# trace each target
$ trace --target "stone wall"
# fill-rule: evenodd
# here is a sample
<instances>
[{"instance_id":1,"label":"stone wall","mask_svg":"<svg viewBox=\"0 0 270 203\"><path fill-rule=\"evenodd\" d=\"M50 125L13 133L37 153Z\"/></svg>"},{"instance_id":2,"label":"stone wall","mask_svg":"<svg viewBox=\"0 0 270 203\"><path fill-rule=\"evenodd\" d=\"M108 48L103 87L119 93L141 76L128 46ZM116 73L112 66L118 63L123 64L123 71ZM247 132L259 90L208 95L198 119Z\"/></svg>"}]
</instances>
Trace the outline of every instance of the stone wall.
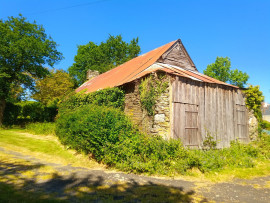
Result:
<instances>
[{"instance_id":1,"label":"stone wall","mask_svg":"<svg viewBox=\"0 0 270 203\"><path fill-rule=\"evenodd\" d=\"M258 121L256 117L254 116L253 111L250 111L249 109L248 114L249 130L249 137L251 141L256 140L258 136Z\"/></svg>"},{"instance_id":2,"label":"stone wall","mask_svg":"<svg viewBox=\"0 0 270 203\"><path fill-rule=\"evenodd\" d=\"M141 80L137 80L137 81L123 85L126 94L125 97L125 113L132 119L133 123L139 127L139 129L148 134L153 135L159 135L166 139L170 136L170 85L157 99L155 105L154 116L149 116L146 110L142 106L140 100L140 96L139 87ZM170 84L170 77L166 76L162 81L167 82ZM158 76L155 74L154 79Z\"/></svg>"},{"instance_id":3,"label":"stone wall","mask_svg":"<svg viewBox=\"0 0 270 203\"><path fill-rule=\"evenodd\" d=\"M86 80L92 80L94 78L99 75L99 72L95 70L88 70L86 76Z\"/></svg>"}]
</instances>

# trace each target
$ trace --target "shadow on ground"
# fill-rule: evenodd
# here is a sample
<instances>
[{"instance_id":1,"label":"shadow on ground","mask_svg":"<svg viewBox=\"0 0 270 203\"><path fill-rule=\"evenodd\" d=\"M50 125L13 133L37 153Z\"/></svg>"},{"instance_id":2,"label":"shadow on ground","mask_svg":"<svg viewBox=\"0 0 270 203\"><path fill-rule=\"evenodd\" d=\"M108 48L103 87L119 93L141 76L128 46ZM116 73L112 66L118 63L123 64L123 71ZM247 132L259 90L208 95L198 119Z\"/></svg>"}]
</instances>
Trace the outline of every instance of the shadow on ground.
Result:
<instances>
[{"instance_id":1,"label":"shadow on ground","mask_svg":"<svg viewBox=\"0 0 270 203\"><path fill-rule=\"evenodd\" d=\"M79 176L74 173L68 174L62 174L58 172L48 172L44 171L41 173L37 171L44 166L40 164L35 164L28 162L24 164L20 163L12 163L0 162L0 202L60 202L64 201L79 202L192 202L194 199L194 191L184 191L182 187L171 187L155 184L151 182L141 185L134 180L127 182L111 182L105 181L103 177L90 175L84 176ZM207 200L201 200L205 202Z\"/></svg>"}]
</instances>

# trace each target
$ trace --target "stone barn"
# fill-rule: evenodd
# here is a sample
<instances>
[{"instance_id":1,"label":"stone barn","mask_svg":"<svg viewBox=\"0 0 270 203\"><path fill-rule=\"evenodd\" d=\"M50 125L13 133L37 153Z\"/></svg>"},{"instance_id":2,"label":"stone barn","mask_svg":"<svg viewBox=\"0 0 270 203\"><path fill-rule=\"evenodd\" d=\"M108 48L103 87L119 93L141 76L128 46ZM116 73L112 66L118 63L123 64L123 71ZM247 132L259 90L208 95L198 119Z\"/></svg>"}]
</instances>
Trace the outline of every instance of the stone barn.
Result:
<instances>
[{"instance_id":1,"label":"stone barn","mask_svg":"<svg viewBox=\"0 0 270 203\"><path fill-rule=\"evenodd\" d=\"M92 78L80 86L76 91L86 90L87 93L110 87L121 87L125 92L125 112L142 131L152 135L159 135L166 139L181 139L184 145L194 148L201 148L205 139L211 137L217 141L217 148L229 147L231 141L237 139L242 142L249 142L248 113L247 109L245 105L244 96L239 88L199 73L188 53L180 40L176 40L137 57L111 70ZM154 103L148 112L144 105L143 99L150 100L154 98Z\"/></svg>"}]
</instances>

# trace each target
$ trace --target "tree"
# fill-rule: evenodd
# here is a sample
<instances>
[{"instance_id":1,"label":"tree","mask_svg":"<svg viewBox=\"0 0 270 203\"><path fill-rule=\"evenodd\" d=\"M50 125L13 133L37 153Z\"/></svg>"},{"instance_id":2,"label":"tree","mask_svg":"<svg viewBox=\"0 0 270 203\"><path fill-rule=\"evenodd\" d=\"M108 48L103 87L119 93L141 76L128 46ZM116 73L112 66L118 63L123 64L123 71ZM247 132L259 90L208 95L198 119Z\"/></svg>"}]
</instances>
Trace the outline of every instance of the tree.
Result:
<instances>
[{"instance_id":1,"label":"tree","mask_svg":"<svg viewBox=\"0 0 270 203\"><path fill-rule=\"evenodd\" d=\"M42 79L36 81L35 92L32 97L36 100L39 101L45 105L47 105L56 101L58 101L65 95L73 90L74 86L73 80L72 79L70 75L66 72L62 70L51 70L49 75Z\"/></svg>"},{"instance_id":2,"label":"tree","mask_svg":"<svg viewBox=\"0 0 270 203\"><path fill-rule=\"evenodd\" d=\"M248 74L238 70L239 69L235 69L230 71L230 75L229 82L234 85L239 87L243 88L244 86L247 82L249 78Z\"/></svg>"},{"instance_id":3,"label":"tree","mask_svg":"<svg viewBox=\"0 0 270 203\"><path fill-rule=\"evenodd\" d=\"M4 110L6 102L11 92L11 88L15 86L21 86L24 88L28 88L32 90L34 86L34 78L43 78L50 72L43 65L46 64L52 66L58 61L62 59L62 54L56 50L57 44L46 34L42 25L37 25L35 21L32 23L28 22L20 13L19 17L10 17L5 21L1 19L0 22L0 90L0 126L2 123Z\"/></svg>"},{"instance_id":4,"label":"tree","mask_svg":"<svg viewBox=\"0 0 270 203\"><path fill-rule=\"evenodd\" d=\"M124 42L121 35L113 36L110 35L106 42L101 42L99 46L93 42L89 42L88 44L78 46L77 54L74 58L75 63L68 69L69 73L74 77L80 86L86 79L86 74L88 70L96 70L103 73L137 56L140 52L140 47L138 44L138 38L130 40L130 43Z\"/></svg>"},{"instance_id":5,"label":"tree","mask_svg":"<svg viewBox=\"0 0 270 203\"><path fill-rule=\"evenodd\" d=\"M226 82L230 82L228 83L241 87L242 89L247 82L249 78L248 74L237 69L231 70L231 63L230 58L226 57L225 58L221 57L217 57L215 63L213 63L207 66L207 68L203 71L205 75L207 75L213 78L215 78L221 81Z\"/></svg>"}]
</instances>

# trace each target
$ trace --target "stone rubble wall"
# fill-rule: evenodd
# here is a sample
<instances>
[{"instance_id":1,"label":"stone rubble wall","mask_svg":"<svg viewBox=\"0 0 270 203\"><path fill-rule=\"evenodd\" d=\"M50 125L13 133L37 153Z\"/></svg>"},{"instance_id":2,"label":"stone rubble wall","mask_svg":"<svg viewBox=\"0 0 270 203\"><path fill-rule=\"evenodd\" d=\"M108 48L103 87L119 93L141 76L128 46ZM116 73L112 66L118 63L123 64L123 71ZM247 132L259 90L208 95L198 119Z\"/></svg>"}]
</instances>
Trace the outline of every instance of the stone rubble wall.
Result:
<instances>
[{"instance_id":1,"label":"stone rubble wall","mask_svg":"<svg viewBox=\"0 0 270 203\"><path fill-rule=\"evenodd\" d=\"M94 70L88 70L86 76L86 80L91 80L100 74L98 71Z\"/></svg>"},{"instance_id":2,"label":"stone rubble wall","mask_svg":"<svg viewBox=\"0 0 270 203\"><path fill-rule=\"evenodd\" d=\"M124 85L123 87L125 91L125 107L124 112L130 117L134 124L138 126L140 130L150 135L157 135L161 136L165 139L168 139L170 135L170 88L171 90L170 83L170 75L165 77L164 82L169 82L169 87L157 98L155 106L155 111L154 116L149 116L146 110L142 106L140 100L140 94L139 90L140 80Z\"/></svg>"},{"instance_id":3,"label":"stone rubble wall","mask_svg":"<svg viewBox=\"0 0 270 203\"><path fill-rule=\"evenodd\" d=\"M253 141L257 139L258 135L258 121L256 117L254 116L253 112L249 110L248 113L249 130L249 137L251 141Z\"/></svg>"}]
</instances>

